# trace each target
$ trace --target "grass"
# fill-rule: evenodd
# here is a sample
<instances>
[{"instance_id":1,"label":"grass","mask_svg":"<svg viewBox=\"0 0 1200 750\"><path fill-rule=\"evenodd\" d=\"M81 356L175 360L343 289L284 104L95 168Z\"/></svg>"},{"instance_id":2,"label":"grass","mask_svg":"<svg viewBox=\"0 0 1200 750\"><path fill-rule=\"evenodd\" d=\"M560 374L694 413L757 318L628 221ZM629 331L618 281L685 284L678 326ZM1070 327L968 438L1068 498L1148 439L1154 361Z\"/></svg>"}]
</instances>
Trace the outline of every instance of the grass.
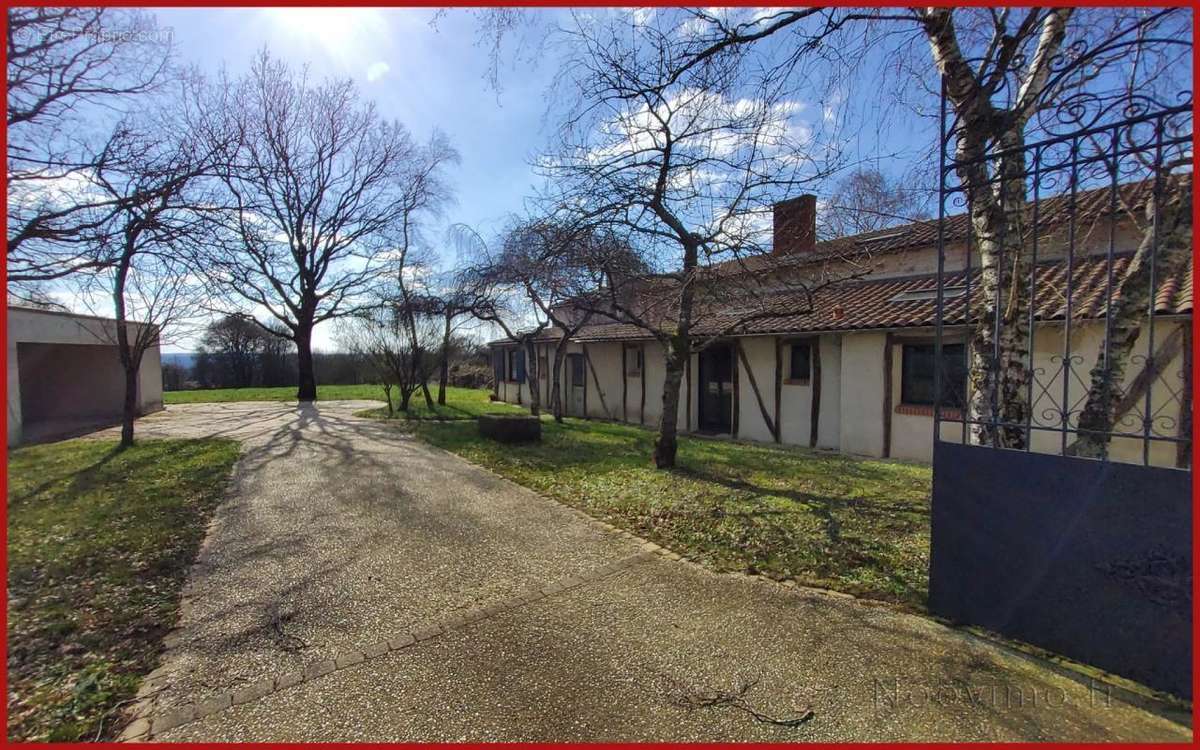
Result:
<instances>
[{"instance_id":1,"label":"grass","mask_svg":"<svg viewBox=\"0 0 1200 750\"><path fill-rule=\"evenodd\" d=\"M420 393L414 394L410 401L408 412L399 412L398 394L393 393L394 413L389 416L386 406L360 412L357 415L375 418L411 419L424 420L428 419L441 420L472 420L481 414L508 413L527 413L527 409L500 401L489 400L490 390L448 387L445 405L434 404L431 410ZM436 390L431 389L431 394L436 400Z\"/></svg>"},{"instance_id":2,"label":"grass","mask_svg":"<svg viewBox=\"0 0 1200 750\"><path fill-rule=\"evenodd\" d=\"M408 413L395 413L392 418L409 419L473 419L482 413L517 413L523 411L520 407L489 400L490 391L482 389L447 387L447 404L428 408L420 391L412 397ZM296 387L276 388L236 388L164 392L165 404L249 401L295 401ZM380 385L318 385L318 400L369 400L384 401L384 393ZM376 418L389 418L386 407L380 407L363 411L358 415ZM399 394L393 389L393 402L398 408ZM436 387L431 387L431 395L436 399Z\"/></svg>"},{"instance_id":3,"label":"grass","mask_svg":"<svg viewBox=\"0 0 1200 750\"><path fill-rule=\"evenodd\" d=\"M676 471L659 471L649 463L654 432L627 425L568 419L562 426L544 418L541 444L506 446L479 437L474 424L421 422L409 425L422 439L487 467L512 480L720 570L751 572L924 609L928 591L930 467L894 461L869 460L804 450L682 437Z\"/></svg>"},{"instance_id":4,"label":"grass","mask_svg":"<svg viewBox=\"0 0 1200 750\"><path fill-rule=\"evenodd\" d=\"M231 388L172 391L164 392L164 402L169 405L191 403L215 402L264 401L295 401L297 390L295 386L281 387ZM361 384L359 385L318 385L317 394L318 400L384 400L383 390L379 385Z\"/></svg>"},{"instance_id":5,"label":"grass","mask_svg":"<svg viewBox=\"0 0 1200 750\"><path fill-rule=\"evenodd\" d=\"M181 589L238 454L237 443L226 440L147 440L120 452L115 441L73 440L13 450L8 454L8 622L9 736L11 740L74 741L113 738L119 728L119 709L133 698L143 675L155 668L163 637L176 623Z\"/></svg>"}]
</instances>

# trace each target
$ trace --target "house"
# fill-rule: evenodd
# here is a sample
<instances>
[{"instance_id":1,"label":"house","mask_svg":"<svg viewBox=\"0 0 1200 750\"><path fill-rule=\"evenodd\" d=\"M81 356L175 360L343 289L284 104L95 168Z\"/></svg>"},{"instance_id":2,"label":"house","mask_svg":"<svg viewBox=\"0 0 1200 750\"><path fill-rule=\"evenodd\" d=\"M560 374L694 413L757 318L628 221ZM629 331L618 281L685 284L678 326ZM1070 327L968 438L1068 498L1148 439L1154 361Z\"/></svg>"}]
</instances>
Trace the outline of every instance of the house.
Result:
<instances>
[{"instance_id":1,"label":"house","mask_svg":"<svg viewBox=\"0 0 1200 750\"><path fill-rule=\"evenodd\" d=\"M66 436L120 421L124 402L125 378L116 343L116 320L49 310L7 306L7 445ZM145 351L139 373L138 406L140 414L163 409L162 378L159 347L156 342ZM128 323L131 337L146 324Z\"/></svg>"},{"instance_id":2,"label":"house","mask_svg":"<svg viewBox=\"0 0 1200 750\"><path fill-rule=\"evenodd\" d=\"M696 341L705 343L689 360L680 393L679 430L841 451L850 454L931 461L932 453L939 222L927 221L816 243L816 198L803 196L775 206L773 253L709 267L707 289L717 289L728 279L755 279L759 291L748 294L761 311L748 317L733 296L709 302L692 329ZM1075 420L1087 392L1088 373L1104 340L1103 312L1110 274L1119 279L1143 235L1126 215L1106 211L1108 190L1080 191L1070 211L1065 197L1041 199L1035 273L1031 448L1036 451L1061 452L1067 438L1061 426L1062 403ZM665 365L663 346L647 331L615 315L584 326L570 338L562 377L566 414L656 426L661 415ZM1189 438L1192 289L1190 259L1185 268L1157 278L1154 323L1156 369L1143 374L1149 335L1140 335L1124 383L1136 392L1118 430L1140 434L1147 423L1154 435ZM968 223L964 214L945 219L943 418L962 418L954 405L967 403L967 328L963 323L966 298L979 295L979 257L966 254ZM529 403L524 351L512 340L492 341L496 397L511 403ZM1141 462L1144 441L1149 444L1149 463L1168 466L1182 465L1190 449L1186 443L1116 437L1109 448L1112 459ZM548 404L550 385L547 375L561 331L550 327L536 337L539 397ZM643 312L671 296L658 287L662 280L645 280ZM781 279L833 279L808 294ZM963 423L942 421L942 439L963 440ZM1150 419L1141 418L1147 390L1150 397ZM1062 325L1070 309L1071 327Z\"/></svg>"}]
</instances>

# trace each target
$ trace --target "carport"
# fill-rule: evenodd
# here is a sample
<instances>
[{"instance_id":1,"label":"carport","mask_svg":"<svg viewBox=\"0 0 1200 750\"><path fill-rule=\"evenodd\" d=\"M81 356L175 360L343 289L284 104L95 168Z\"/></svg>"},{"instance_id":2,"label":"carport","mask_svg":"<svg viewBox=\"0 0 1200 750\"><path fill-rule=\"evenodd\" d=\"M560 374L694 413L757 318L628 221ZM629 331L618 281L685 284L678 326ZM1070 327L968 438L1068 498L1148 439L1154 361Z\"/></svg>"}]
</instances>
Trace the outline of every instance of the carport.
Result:
<instances>
[{"instance_id":1,"label":"carport","mask_svg":"<svg viewBox=\"0 0 1200 750\"><path fill-rule=\"evenodd\" d=\"M115 320L54 311L9 306L7 310L7 375L8 445L66 436L120 421L124 392L124 377L116 344ZM138 400L140 414L162 409L162 387L160 353L158 344L146 350L140 369ZM129 323L131 330L144 324Z\"/></svg>"}]
</instances>

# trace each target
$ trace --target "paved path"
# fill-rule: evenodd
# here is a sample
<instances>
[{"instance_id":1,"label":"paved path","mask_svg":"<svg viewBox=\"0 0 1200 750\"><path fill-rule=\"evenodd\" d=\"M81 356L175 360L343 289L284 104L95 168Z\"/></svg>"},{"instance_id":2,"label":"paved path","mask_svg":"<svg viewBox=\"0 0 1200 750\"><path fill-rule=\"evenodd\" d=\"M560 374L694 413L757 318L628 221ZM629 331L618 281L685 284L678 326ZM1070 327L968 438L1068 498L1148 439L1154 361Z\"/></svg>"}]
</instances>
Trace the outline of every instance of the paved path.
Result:
<instances>
[{"instance_id":1,"label":"paved path","mask_svg":"<svg viewBox=\"0 0 1200 750\"><path fill-rule=\"evenodd\" d=\"M223 435L244 442L228 500L218 511L188 585L182 620L159 669L144 686L155 739L196 741L719 740L1191 740L1190 728L1001 646L885 607L740 576L720 575L646 551L640 542L400 433L393 426L352 416L364 402L329 402L312 405L246 403L175 406L139 421L140 437ZM740 704L695 707L688 701L743 689ZM797 727L760 720L795 718L807 707L814 716Z\"/></svg>"}]
</instances>

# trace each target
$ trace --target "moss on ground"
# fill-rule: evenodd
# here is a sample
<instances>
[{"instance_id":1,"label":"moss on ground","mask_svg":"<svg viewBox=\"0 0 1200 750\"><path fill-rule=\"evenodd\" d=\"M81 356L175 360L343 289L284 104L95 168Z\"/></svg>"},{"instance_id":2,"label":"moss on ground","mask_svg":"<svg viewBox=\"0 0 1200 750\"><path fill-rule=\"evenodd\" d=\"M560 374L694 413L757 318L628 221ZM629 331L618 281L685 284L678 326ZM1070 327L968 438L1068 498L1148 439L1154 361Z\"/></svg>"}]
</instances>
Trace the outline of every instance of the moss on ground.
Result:
<instances>
[{"instance_id":1,"label":"moss on ground","mask_svg":"<svg viewBox=\"0 0 1200 750\"><path fill-rule=\"evenodd\" d=\"M474 423L410 423L408 427L424 440L465 457L523 485L718 569L752 572L924 609L927 593L931 472L927 465L895 461L871 460L800 449L687 437L681 438L677 470L657 471L650 462L654 432L629 425L570 419L559 425L544 418L542 443L506 446L480 437Z\"/></svg>"}]
</instances>

